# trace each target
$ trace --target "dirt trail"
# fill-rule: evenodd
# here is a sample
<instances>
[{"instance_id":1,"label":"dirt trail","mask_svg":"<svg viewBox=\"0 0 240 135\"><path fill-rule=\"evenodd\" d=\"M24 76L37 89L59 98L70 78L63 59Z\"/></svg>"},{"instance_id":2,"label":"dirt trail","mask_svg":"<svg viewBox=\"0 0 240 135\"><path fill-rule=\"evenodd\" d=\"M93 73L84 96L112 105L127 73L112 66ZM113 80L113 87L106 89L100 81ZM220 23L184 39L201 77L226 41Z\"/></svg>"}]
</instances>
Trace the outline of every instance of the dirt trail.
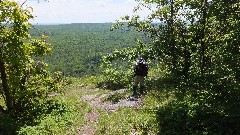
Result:
<instances>
[{"instance_id":1,"label":"dirt trail","mask_svg":"<svg viewBox=\"0 0 240 135\"><path fill-rule=\"evenodd\" d=\"M114 112L118 110L118 108L123 107L138 107L142 106L141 98L137 98L129 97L122 99L121 99L117 102L114 103L109 101L103 101L103 99L108 97L112 95L114 95L118 93L122 93L126 91L125 89L119 89L121 90L114 91L107 94L97 95L98 94L92 95L86 95L82 97L82 100L87 102L92 106L98 108L100 108L104 110L108 113Z\"/></svg>"},{"instance_id":2,"label":"dirt trail","mask_svg":"<svg viewBox=\"0 0 240 135\"><path fill-rule=\"evenodd\" d=\"M95 127L93 126L96 126L98 122L99 118L99 114L95 109L91 112L86 114L85 117L84 117L87 122L84 126L79 129L78 130L78 135L94 135L96 131L95 132Z\"/></svg>"},{"instance_id":3,"label":"dirt trail","mask_svg":"<svg viewBox=\"0 0 240 135\"><path fill-rule=\"evenodd\" d=\"M94 127L97 125L99 118L100 120L100 115L97 111L96 109L99 108L104 110L109 114L116 111L121 107L132 107L136 108L143 107L143 105L141 99L142 98L137 98L129 97L121 99L117 102L113 102L102 100L108 97L116 94L123 93L127 90L123 89L120 89L120 90L115 91L105 94L97 94L87 95L83 96L80 100L88 102L92 107L93 109L93 111L85 115L85 119L87 122L82 128L77 131L79 131L78 134L81 135L94 135L95 133L96 132ZM92 91L96 92L100 89L95 89L91 90L88 91Z\"/></svg>"}]
</instances>

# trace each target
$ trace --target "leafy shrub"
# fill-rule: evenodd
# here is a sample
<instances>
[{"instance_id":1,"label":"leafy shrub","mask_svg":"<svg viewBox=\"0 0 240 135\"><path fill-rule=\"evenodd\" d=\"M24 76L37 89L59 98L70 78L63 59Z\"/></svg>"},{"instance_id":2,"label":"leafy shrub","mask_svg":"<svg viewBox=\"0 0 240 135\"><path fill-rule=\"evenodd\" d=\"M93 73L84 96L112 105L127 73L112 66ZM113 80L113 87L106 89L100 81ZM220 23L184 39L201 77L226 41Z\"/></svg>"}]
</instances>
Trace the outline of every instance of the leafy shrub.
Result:
<instances>
[{"instance_id":1,"label":"leafy shrub","mask_svg":"<svg viewBox=\"0 0 240 135\"><path fill-rule=\"evenodd\" d=\"M239 134L239 130L235 124L233 127L233 123L240 125L237 119L233 120L232 118L234 117L239 119L240 116L234 115L224 108L224 105L219 105L220 102L218 100L219 96L216 92L210 91L202 90L196 92L193 94L188 94L182 99L177 99L173 100L166 105L162 107L158 110L157 117L159 124L160 134L177 135L186 134L184 135L201 134L220 134L218 135L225 134ZM231 126L227 125L227 123L231 123Z\"/></svg>"},{"instance_id":2,"label":"leafy shrub","mask_svg":"<svg viewBox=\"0 0 240 135\"><path fill-rule=\"evenodd\" d=\"M49 100L45 102L44 102L37 107L35 111L35 112L39 114L37 116L31 123L24 125L26 126L21 127L19 131L18 130L18 134L23 135L42 134L65 134L65 132L69 131L74 122L74 118L76 114L73 112L76 110L75 107L70 105L70 104L63 100Z\"/></svg>"},{"instance_id":3,"label":"leafy shrub","mask_svg":"<svg viewBox=\"0 0 240 135\"><path fill-rule=\"evenodd\" d=\"M105 69L103 73L105 75L101 78L103 79L99 82L98 81L98 86L102 86L101 87L110 89L114 90L124 88L128 88L130 87L133 80L133 74L131 70L121 71L118 70L113 68L108 68L110 69Z\"/></svg>"},{"instance_id":4,"label":"leafy shrub","mask_svg":"<svg viewBox=\"0 0 240 135\"><path fill-rule=\"evenodd\" d=\"M72 105L68 102L64 100L58 99L49 99L40 103L30 110L27 110L18 115L13 117L13 115L11 114L1 114L0 112L0 135L8 135L16 134L23 135L44 134L67 134L67 132L73 132L72 129L76 115L77 115L75 106Z\"/></svg>"}]
</instances>

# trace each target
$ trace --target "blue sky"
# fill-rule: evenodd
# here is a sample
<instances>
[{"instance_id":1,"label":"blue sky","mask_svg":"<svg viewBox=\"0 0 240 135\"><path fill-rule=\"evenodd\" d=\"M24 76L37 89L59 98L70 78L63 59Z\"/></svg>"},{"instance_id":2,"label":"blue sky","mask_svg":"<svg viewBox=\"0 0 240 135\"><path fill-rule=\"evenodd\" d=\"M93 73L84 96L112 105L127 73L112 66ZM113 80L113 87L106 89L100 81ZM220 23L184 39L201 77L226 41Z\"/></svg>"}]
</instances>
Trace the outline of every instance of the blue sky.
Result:
<instances>
[{"instance_id":1,"label":"blue sky","mask_svg":"<svg viewBox=\"0 0 240 135\"><path fill-rule=\"evenodd\" d=\"M133 8L138 4L133 0L47 0L49 1L41 0L28 0L24 6L29 6L33 7L34 11L33 13L36 17L33 22L34 23L95 23L114 22L121 16L128 15L132 15L133 13ZM145 16L147 12L143 12L138 13L142 16ZM24 0L18 0L21 4Z\"/></svg>"}]
</instances>

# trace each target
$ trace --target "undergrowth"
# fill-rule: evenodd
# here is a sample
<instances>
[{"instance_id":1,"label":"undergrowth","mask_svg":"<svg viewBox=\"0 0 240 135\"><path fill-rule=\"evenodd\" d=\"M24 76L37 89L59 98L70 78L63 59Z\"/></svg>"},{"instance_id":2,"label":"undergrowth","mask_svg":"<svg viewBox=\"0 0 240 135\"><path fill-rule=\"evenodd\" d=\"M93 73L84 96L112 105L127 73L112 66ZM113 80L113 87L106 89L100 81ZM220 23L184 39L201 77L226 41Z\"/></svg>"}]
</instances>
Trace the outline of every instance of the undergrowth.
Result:
<instances>
[{"instance_id":1,"label":"undergrowth","mask_svg":"<svg viewBox=\"0 0 240 135\"><path fill-rule=\"evenodd\" d=\"M84 125L84 115L92 110L86 102L80 102L79 98L84 94L78 89L81 87L77 86L85 82L79 82L79 79L73 79L71 78L67 80L69 84L66 88L65 95L57 95L44 101L37 105L32 109L25 112L10 114L4 114L0 113L0 135L16 135L14 134L23 135L29 135L56 134L61 135L72 134L76 134L78 129ZM89 86L91 86L89 82Z\"/></svg>"},{"instance_id":2,"label":"undergrowth","mask_svg":"<svg viewBox=\"0 0 240 135\"><path fill-rule=\"evenodd\" d=\"M54 100L56 101L52 101L42 104L45 106L46 110L43 110L43 112L37 118L33 120L33 123L39 123L35 125L24 125L23 128L22 126L18 132L19 135L23 135L42 134L67 134L71 128L72 126L73 128L74 118L76 117L76 113L73 113L76 111L76 107L72 105L68 102L65 100Z\"/></svg>"},{"instance_id":3,"label":"undergrowth","mask_svg":"<svg viewBox=\"0 0 240 135\"><path fill-rule=\"evenodd\" d=\"M12 114L1 114L0 117L0 134L5 135L12 135L17 134L22 135L43 134L65 134L69 132L73 126L74 121L74 117L76 117L76 107L65 100L63 99L50 99L37 105L34 109L30 110L27 111L29 112L22 112L19 114L14 113L14 115Z\"/></svg>"}]
</instances>

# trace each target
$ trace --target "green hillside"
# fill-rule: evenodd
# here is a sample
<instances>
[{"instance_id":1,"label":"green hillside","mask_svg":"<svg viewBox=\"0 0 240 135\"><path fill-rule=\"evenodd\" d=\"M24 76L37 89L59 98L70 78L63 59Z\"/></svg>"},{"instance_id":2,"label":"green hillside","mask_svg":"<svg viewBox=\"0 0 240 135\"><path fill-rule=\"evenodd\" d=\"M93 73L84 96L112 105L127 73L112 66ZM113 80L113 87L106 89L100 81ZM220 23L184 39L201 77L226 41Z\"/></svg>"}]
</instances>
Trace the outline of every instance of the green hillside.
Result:
<instances>
[{"instance_id":1,"label":"green hillside","mask_svg":"<svg viewBox=\"0 0 240 135\"><path fill-rule=\"evenodd\" d=\"M38 38L44 35L50 37L46 40L53 46L53 50L51 55L44 58L44 59L49 65L50 71L62 71L66 75L77 76L88 75L92 75L96 74L100 72L99 68L102 56L113 51L113 50L120 49L128 47L132 48L137 46L136 43L137 38L142 38L144 35L135 31L118 30L110 31L110 27L114 24L108 23L102 23L94 24L90 23L88 24L82 23L84 24L74 24L52 25L36 25L30 32L32 36Z\"/></svg>"}]
</instances>

